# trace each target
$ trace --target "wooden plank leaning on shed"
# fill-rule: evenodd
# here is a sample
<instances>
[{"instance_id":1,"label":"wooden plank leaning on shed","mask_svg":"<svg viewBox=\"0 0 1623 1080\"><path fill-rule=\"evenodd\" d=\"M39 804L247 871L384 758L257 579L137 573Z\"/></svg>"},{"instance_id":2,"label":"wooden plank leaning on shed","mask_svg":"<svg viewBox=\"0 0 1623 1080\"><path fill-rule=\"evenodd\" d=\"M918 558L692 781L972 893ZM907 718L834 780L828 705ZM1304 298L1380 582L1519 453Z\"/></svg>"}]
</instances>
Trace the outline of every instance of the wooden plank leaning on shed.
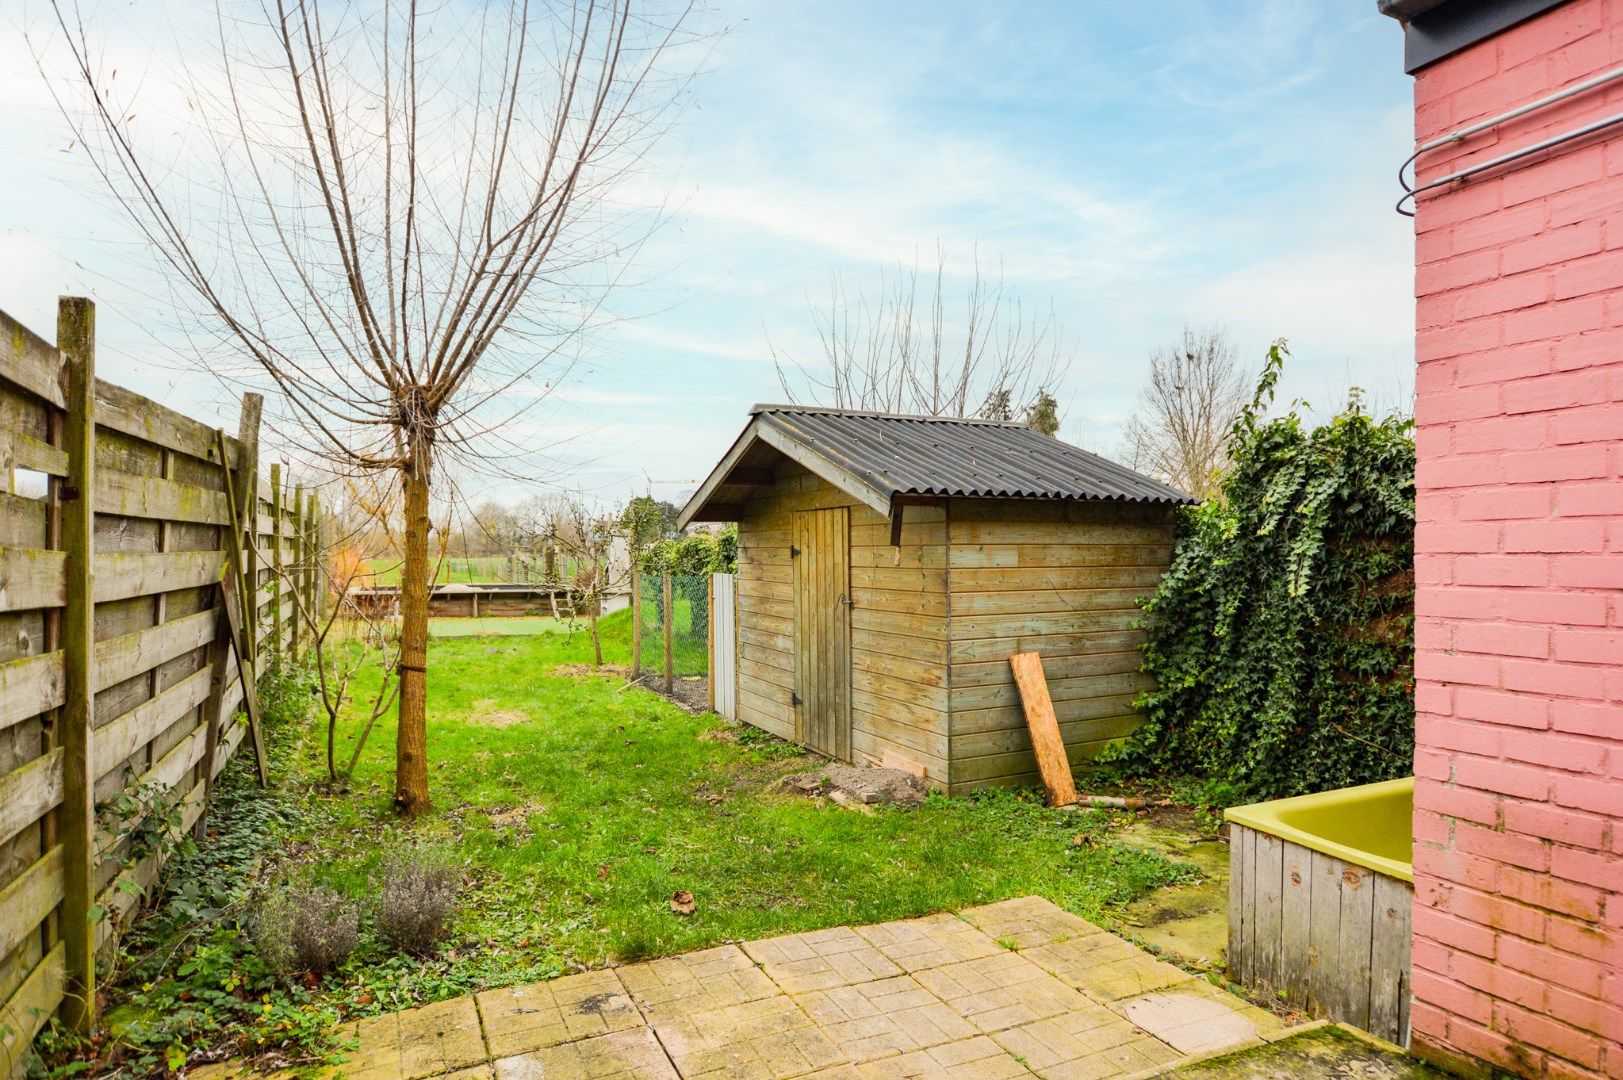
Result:
<instances>
[{"instance_id":1,"label":"wooden plank leaning on shed","mask_svg":"<svg viewBox=\"0 0 1623 1080\"><path fill-rule=\"evenodd\" d=\"M1044 784L1048 791L1051 805L1058 807L1072 805L1077 802L1077 795L1053 704L1048 691L1040 654L1033 652L1020 652L1012 655L1009 661L1022 701L1030 733L1031 743Z\"/></svg>"}]
</instances>

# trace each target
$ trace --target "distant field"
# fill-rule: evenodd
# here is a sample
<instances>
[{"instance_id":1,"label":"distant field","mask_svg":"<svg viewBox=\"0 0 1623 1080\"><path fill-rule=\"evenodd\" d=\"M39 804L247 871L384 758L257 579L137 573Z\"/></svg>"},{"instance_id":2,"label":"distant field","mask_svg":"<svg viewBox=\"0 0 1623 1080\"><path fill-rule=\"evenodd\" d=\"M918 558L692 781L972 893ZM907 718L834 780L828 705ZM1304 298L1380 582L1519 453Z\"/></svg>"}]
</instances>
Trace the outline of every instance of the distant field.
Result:
<instances>
[{"instance_id":1,"label":"distant field","mask_svg":"<svg viewBox=\"0 0 1623 1080\"><path fill-rule=\"evenodd\" d=\"M486 557L449 557L440 562L436 583L440 584L475 583L499 583L507 580L509 562L506 556ZM398 585L400 578L400 559L392 557L366 560L365 564L371 585ZM567 574L571 560L559 558L558 572Z\"/></svg>"}]
</instances>

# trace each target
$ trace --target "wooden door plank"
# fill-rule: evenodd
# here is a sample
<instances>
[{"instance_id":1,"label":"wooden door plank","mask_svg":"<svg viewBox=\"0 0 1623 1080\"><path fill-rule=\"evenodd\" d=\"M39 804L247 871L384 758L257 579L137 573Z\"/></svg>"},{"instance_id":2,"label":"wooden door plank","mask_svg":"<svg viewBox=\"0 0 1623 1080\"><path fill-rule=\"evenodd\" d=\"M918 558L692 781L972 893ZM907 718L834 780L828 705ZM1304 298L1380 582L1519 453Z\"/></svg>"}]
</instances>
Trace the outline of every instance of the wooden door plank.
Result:
<instances>
[{"instance_id":1,"label":"wooden door plank","mask_svg":"<svg viewBox=\"0 0 1623 1080\"><path fill-rule=\"evenodd\" d=\"M1022 702L1037 764L1053 806L1075 805L1077 798L1063 740L1046 683L1040 654L1032 652L1019 652L1012 655L1009 661Z\"/></svg>"}]
</instances>

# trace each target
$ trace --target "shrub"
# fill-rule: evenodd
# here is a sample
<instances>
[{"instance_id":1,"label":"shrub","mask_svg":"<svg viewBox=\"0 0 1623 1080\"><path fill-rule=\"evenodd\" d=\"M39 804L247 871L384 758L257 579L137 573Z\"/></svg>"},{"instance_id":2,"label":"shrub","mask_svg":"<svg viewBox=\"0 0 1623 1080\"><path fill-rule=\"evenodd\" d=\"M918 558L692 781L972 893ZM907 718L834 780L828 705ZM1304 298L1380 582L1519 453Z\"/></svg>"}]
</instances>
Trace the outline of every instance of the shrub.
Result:
<instances>
[{"instance_id":1,"label":"shrub","mask_svg":"<svg viewBox=\"0 0 1623 1080\"><path fill-rule=\"evenodd\" d=\"M420 852L395 854L385 862L382 871L376 917L377 931L382 938L397 949L417 955L428 955L446 938L455 914L462 868L452 863Z\"/></svg>"},{"instance_id":2,"label":"shrub","mask_svg":"<svg viewBox=\"0 0 1623 1080\"><path fill-rule=\"evenodd\" d=\"M1156 679L1156 688L1140 698L1147 723L1110 757L1136 772L1195 775L1228 785L1234 799L1273 798L1390 778L1410 773L1413 750L1413 607L1414 449L1411 419L1375 419L1362 410L1356 390L1344 411L1319 427L1306 426L1297 411L1263 422L1286 353L1281 343L1272 349L1256 397L1235 425L1228 444L1233 463L1217 498L1182 513L1172 566L1145 607L1148 614L1144 670Z\"/></svg>"},{"instance_id":3,"label":"shrub","mask_svg":"<svg viewBox=\"0 0 1623 1080\"><path fill-rule=\"evenodd\" d=\"M259 954L274 970L283 975L308 974L321 976L341 966L354 950L358 937L358 918L353 904L338 892L318 884L292 883L259 901L253 922L254 943Z\"/></svg>"}]
</instances>

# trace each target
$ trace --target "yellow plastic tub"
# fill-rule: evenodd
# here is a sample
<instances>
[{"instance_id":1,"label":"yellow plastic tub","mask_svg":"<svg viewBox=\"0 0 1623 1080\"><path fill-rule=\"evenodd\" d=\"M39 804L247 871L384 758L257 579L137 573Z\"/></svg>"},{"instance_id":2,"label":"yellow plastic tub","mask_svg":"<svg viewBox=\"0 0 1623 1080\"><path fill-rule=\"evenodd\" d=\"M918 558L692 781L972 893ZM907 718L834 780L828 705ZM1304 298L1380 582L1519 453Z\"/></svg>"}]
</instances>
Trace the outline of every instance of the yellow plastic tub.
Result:
<instances>
[{"instance_id":1,"label":"yellow plastic tub","mask_svg":"<svg viewBox=\"0 0 1623 1080\"><path fill-rule=\"evenodd\" d=\"M1412 851L1413 777L1231 808L1224 813L1226 820L1412 884Z\"/></svg>"}]
</instances>

